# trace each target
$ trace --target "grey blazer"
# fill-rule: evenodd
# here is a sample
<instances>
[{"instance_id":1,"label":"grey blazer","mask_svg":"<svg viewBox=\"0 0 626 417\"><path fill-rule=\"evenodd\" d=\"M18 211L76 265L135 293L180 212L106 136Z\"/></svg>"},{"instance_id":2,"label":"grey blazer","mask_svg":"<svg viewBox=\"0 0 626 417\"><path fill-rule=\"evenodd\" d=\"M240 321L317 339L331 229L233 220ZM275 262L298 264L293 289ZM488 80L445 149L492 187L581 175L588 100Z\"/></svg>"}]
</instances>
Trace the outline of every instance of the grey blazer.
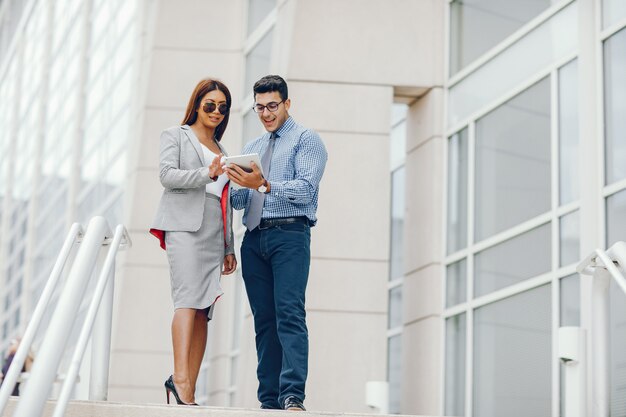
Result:
<instances>
[{"instance_id":1,"label":"grey blazer","mask_svg":"<svg viewBox=\"0 0 626 417\"><path fill-rule=\"evenodd\" d=\"M183 231L194 232L199 230L203 219L206 185L213 181L209 176L209 166L211 161L205 161L203 152L200 143L188 125L170 127L163 131L160 138L160 154L159 177L164 189L151 229L163 231ZM226 231L225 236L226 254L234 253L234 244L232 226L232 209L230 198L226 197L225 220ZM222 154L227 155L222 146L218 143Z\"/></svg>"}]
</instances>

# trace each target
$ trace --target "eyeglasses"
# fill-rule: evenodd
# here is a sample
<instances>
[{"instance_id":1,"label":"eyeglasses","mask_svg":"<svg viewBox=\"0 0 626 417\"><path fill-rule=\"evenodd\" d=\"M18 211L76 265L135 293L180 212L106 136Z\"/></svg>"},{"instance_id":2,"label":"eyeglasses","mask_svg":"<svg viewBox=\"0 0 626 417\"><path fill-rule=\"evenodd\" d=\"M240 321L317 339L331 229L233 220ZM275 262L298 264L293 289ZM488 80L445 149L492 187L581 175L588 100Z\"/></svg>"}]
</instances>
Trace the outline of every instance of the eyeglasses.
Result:
<instances>
[{"instance_id":1,"label":"eyeglasses","mask_svg":"<svg viewBox=\"0 0 626 417\"><path fill-rule=\"evenodd\" d=\"M284 101L279 101L281 102L271 102L266 105L256 104L251 108L257 113L263 113L266 108L271 112L273 112L277 111L279 106Z\"/></svg>"},{"instance_id":2,"label":"eyeglasses","mask_svg":"<svg viewBox=\"0 0 626 417\"><path fill-rule=\"evenodd\" d=\"M206 113L213 113L217 107L220 114L223 115L227 114L229 112L229 108L228 105L223 103L218 105L216 103L212 102L205 102L203 105L203 111Z\"/></svg>"}]
</instances>

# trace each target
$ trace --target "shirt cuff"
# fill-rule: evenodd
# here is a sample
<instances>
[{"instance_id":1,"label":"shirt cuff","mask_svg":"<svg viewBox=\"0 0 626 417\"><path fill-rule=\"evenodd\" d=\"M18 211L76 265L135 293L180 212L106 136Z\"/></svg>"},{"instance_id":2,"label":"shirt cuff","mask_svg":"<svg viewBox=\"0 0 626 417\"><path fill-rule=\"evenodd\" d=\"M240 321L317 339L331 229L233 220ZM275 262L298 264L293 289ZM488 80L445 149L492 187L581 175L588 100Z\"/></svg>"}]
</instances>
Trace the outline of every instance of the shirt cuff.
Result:
<instances>
[{"instance_id":1,"label":"shirt cuff","mask_svg":"<svg viewBox=\"0 0 626 417\"><path fill-rule=\"evenodd\" d=\"M285 193L286 193L284 185L282 184L268 181L270 185L270 190L268 194L272 196L281 198L285 198Z\"/></svg>"}]
</instances>

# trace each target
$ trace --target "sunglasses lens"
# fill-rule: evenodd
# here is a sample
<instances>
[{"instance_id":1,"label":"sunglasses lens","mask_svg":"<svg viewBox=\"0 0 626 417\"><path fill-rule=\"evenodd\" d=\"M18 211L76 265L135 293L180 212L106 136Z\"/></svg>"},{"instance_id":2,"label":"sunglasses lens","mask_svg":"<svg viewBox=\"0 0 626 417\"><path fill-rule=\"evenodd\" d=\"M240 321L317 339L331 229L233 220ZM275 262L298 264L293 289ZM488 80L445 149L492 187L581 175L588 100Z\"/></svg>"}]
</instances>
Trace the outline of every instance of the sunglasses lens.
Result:
<instances>
[{"instance_id":1,"label":"sunglasses lens","mask_svg":"<svg viewBox=\"0 0 626 417\"><path fill-rule=\"evenodd\" d=\"M216 105L215 103L207 102L203 104L203 111L206 113L211 113L215 111Z\"/></svg>"},{"instance_id":2,"label":"sunglasses lens","mask_svg":"<svg viewBox=\"0 0 626 417\"><path fill-rule=\"evenodd\" d=\"M217 107L220 114L224 115L228 113L229 109L227 104L221 104L218 106L214 103L210 102L206 102L203 106L203 111L206 113L213 113Z\"/></svg>"}]
</instances>

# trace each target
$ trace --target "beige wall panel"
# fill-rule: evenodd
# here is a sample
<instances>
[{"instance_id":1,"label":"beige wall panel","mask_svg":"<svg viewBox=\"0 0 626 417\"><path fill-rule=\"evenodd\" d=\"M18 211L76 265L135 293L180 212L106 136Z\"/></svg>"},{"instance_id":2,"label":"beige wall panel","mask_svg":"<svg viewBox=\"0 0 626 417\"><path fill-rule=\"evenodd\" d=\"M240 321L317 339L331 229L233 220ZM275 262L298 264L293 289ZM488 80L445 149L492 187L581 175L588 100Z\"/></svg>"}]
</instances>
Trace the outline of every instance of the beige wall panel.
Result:
<instances>
[{"instance_id":1,"label":"beige wall panel","mask_svg":"<svg viewBox=\"0 0 626 417\"><path fill-rule=\"evenodd\" d=\"M211 354L211 365L208 371L208 383L207 385L209 393L211 397L211 405L227 405L223 402L219 402L214 398L212 396L217 393L221 392L225 392L228 387L228 380L230 373L230 358L226 355L220 355L218 356Z\"/></svg>"},{"instance_id":2,"label":"beige wall panel","mask_svg":"<svg viewBox=\"0 0 626 417\"><path fill-rule=\"evenodd\" d=\"M121 351L115 352L115 360L112 359L110 373L110 384L113 386L133 386L132 390L139 388L159 388L163 389L163 396L159 395L158 398L154 398L151 402L159 402L164 400L164 390L163 385L165 381L173 371L173 362L171 353L155 353L144 350L140 351Z\"/></svg>"},{"instance_id":3,"label":"beige wall panel","mask_svg":"<svg viewBox=\"0 0 626 417\"><path fill-rule=\"evenodd\" d=\"M360 134L346 134L319 132L330 155L320 189L318 213L319 224L313 228L311 245L313 257L384 261L388 261L389 243L390 190L389 171L389 141L387 136Z\"/></svg>"},{"instance_id":4,"label":"beige wall panel","mask_svg":"<svg viewBox=\"0 0 626 417\"><path fill-rule=\"evenodd\" d=\"M221 391L220 392L216 392L212 394L210 394L212 399L213 397L214 399L216 404L221 404L219 405L227 404L229 394L225 392Z\"/></svg>"},{"instance_id":5,"label":"beige wall panel","mask_svg":"<svg viewBox=\"0 0 626 417\"><path fill-rule=\"evenodd\" d=\"M218 300L216 306L214 314L215 319L210 322L209 326L213 327L210 336L214 338L211 342L211 348L210 353L212 357L227 355L230 353L231 347L230 343L233 325L232 321L233 311L231 300L224 300L223 297L231 298L234 294L225 292L225 295Z\"/></svg>"},{"instance_id":6,"label":"beige wall panel","mask_svg":"<svg viewBox=\"0 0 626 417\"><path fill-rule=\"evenodd\" d=\"M183 8L178 0L160 0L158 16L156 27L154 45L158 47L220 51L241 50L243 33L241 29L241 23L245 17L243 9L245 0L216 1L196 0L186 0Z\"/></svg>"},{"instance_id":7,"label":"beige wall panel","mask_svg":"<svg viewBox=\"0 0 626 417\"><path fill-rule=\"evenodd\" d=\"M443 184L444 173L443 154L443 140L440 136L426 142L406 156L406 203L404 265L405 272L409 273L434 262L441 262L443 257L443 220L444 208L443 195L444 191Z\"/></svg>"},{"instance_id":8,"label":"beige wall panel","mask_svg":"<svg viewBox=\"0 0 626 417\"><path fill-rule=\"evenodd\" d=\"M156 214L158 205L162 194L163 188L159 180L159 173L157 167L131 172L129 175L129 183L135 185L135 194L141 198L132 198L132 207L128 210L126 220L126 225L134 231L141 233L141 231L148 232ZM153 239L147 242L149 245L158 244L158 240L150 235ZM132 251L138 249L137 245L133 245Z\"/></svg>"},{"instance_id":9,"label":"beige wall panel","mask_svg":"<svg viewBox=\"0 0 626 417\"><path fill-rule=\"evenodd\" d=\"M313 258L311 264L310 275L308 283L306 304L309 311L323 310L334 311L379 313L386 314L387 308L388 263L384 261L357 261Z\"/></svg>"},{"instance_id":10,"label":"beige wall panel","mask_svg":"<svg viewBox=\"0 0 626 417\"><path fill-rule=\"evenodd\" d=\"M169 271L169 267L125 267L123 276L116 281L115 295L117 308L114 314L113 349L118 350L132 350L170 353L171 349L170 325L173 313L173 305L171 299Z\"/></svg>"},{"instance_id":11,"label":"beige wall panel","mask_svg":"<svg viewBox=\"0 0 626 417\"><path fill-rule=\"evenodd\" d=\"M364 314L329 312L308 312L307 319L310 343L309 370L305 404L309 410L343 412L372 412L365 404L365 385L368 380L386 380L386 314Z\"/></svg>"},{"instance_id":12,"label":"beige wall panel","mask_svg":"<svg viewBox=\"0 0 626 417\"><path fill-rule=\"evenodd\" d=\"M251 315L247 315L243 322L241 332L240 356L238 361L237 376L237 393L234 405L238 407L257 408L261 405L257 399L257 395L258 381L256 375L257 359L255 343L255 337L253 320ZM247 308L248 306L247 297L244 303Z\"/></svg>"},{"instance_id":13,"label":"beige wall panel","mask_svg":"<svg viewBox=\"0 0 626 417\"><path fill-rule=\"evenodd\" d=\"M420 319L435 315L441 315L443 303L443 267L439 264L434 264L427 267L420 269L405 276L403 284L403 299L408 301L403 303L403 319L404 323L410 323Z\"/></svg>"},{"instance_id":14,"label":"beige wall panel","mask_svg":"<svg viewBox=\"0 0 626 417\"><path fill-rule=\"evenodd\" d=\"M442 84L443 66L443 33L444 13L446 2L441 0L393 0L393 6L383 7L379 0L291 0L296 6L293 24L288 71L289 79L344 82L349 83L366 83L415 87L425 87Z\"/></svg>"},{"instance_id":15,"label":"beige wall panel","mask_svg":"<svg viewBox=\"0 0 626 417\"><path fill-rule=\"evenodd\" d=\"M404 414L430 415L435 416L442 415L441 404L441 381L443 373L441 369L443 350L442 342L443 322L440 317L431 317L404 327L402 338L402 367L403 371L402 392L402 410Z\"/></svg>"},{"instance_id":16,"label":"beige wall panel","mask_svg":"<svg viewBox=\"0 0 626 417\"><path fill-rule=\"evenodd\" d=\"M444 136L443 107L444 93L442 88L433 88L410 107L407 116L407 131L411 133L407 135L406 149L408 154L427 140L437 136Z\"/></svg>"},{"instance_id":17,"label":"beige wall panel","mask_svg":"<svg viewBox=\"0 0 626 417\"><path fill-rule=\"evenodd\" d=\"M129 230L130 237L133 243L133 248L121 256L119 264L123 266L133 266L164 267L169 268L167 260L166 252L159 246L159 242L157 238L148 233L147 229L140 228L136 230L132 229Z\"/></svg>"},{"instance_id":18,"label":"beige wall panel","mask_svg":"<svg viewBox=\"0 0 626 417\"><path fill-rule=\"evenodd\" d=\"M139 139L136 168L149 168L156 169L159 163L160 135L163 130L172 126L179 125L183 119L186 103L180 103L180 109L154 109L148 108L144 109L143 126Z\"/></svg>"},{"instance_id":19,"label":"beige wall panel","mask_svg":"<svg viewBox=\"0 0 626 417\"><path fill-rule=\"evenodd\" d=\"M224 53L178 50L155 49L152 53L150 76L146 106L151 107L161 107L166 109L186 107L190 96L198 81L209 76L219 78L228 86L232 96L236 98L241 96L239 86L242 67L242 58L240 52Z\"/></svg>"},{"instance_id":20,"label":"beige wall panel","mask_svg":"<svg viewBox=\"0 0 626 417\"><path fill-rule=\"evenodd\" d=\"M292 81L289 84L289 95L292 100L290 112L302 125L322 131L344 132L351 133L374 133L388 136L390 128L390 111L386 111L393 100L393 89L386 87L329 83L315 83Z\"/></svg>"}]
</instances>

